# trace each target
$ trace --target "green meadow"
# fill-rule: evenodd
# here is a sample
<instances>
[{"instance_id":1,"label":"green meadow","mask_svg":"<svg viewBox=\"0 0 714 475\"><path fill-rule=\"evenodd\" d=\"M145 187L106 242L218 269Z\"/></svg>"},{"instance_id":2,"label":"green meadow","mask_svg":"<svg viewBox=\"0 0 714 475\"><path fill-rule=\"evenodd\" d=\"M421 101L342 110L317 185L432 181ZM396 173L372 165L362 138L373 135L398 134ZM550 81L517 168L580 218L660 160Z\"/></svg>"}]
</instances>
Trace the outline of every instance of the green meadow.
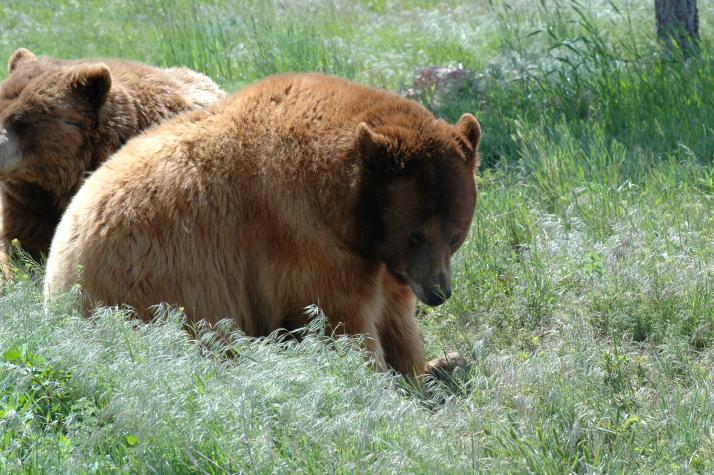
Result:
<instances>
[{"instance_id":1,"label":"green meadow","mask_svg":"<svg viewBox=\"0 0 714 475\"><path fill-rule=\"evenodd\" d=\"M699 57L685 61L677 51L665 53L655 39L654 5L650 0L511 1L183 0L6 0L0 3L0 58L8 58L17 47L60 58L123 57L161 66L184 65L206 73L230 92L268 75L286 71L321 71L390 90L413 93L438 116L453 122L464 112L474 112L483 127L478 205L469 238L454 258L454 296L439 308L420 307L418 316L429 358L457 350L474 362L445 380L418 389L397 376L373 373L353 340L327 338L318 317L300 342L245 338L227 326L189 338L176 311L161 308L156 323L141 325L117 309L100 309L91 320L76 315L71 294L43 312L40 267L19 257L15 264L16 279L0 293L0 472L11 473L535 473L714 473L714 7L699 1L702 41ZM471 79L452 88L415 88L414 78L427 66L463 67ZM238 357L223 358L227 348Z\"/></svg>"}]
</instances>

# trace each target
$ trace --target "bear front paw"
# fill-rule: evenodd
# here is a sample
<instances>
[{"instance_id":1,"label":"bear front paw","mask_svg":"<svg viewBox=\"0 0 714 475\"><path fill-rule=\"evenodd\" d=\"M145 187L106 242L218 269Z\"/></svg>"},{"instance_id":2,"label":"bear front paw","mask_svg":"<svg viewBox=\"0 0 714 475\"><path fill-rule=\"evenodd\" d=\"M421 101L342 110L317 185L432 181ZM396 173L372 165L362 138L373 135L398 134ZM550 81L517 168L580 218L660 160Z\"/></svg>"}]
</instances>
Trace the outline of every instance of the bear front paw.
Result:
<instances>
[{"instance_id":1,"label":"bear front paw","mask_svg":"<svg viewBox=\"0 0 714 475\"><path fill-rule=\"evenodd\" d=\"M457 369L462 368L468 365L468 360L462 356L457 352L448 352L445 356L433 359L427 363L425 373L441 380L443 376L451 374Z\"/></svg>"}]
</instances>

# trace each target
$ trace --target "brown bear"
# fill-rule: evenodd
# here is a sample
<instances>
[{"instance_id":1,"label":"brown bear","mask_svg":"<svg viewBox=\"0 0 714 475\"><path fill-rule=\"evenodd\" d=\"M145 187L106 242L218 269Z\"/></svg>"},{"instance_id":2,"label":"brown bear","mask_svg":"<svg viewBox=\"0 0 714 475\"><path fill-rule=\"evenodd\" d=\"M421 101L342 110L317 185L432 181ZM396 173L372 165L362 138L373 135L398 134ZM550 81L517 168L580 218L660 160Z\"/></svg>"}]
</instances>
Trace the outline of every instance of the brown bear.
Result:
<instances>
[{"instance_id":1,"label":"brown bear","mask_svg":"<svg viewBox=\"0 0 714 475\"><path fill-rule=\"evenodd\" d=\"M26 49L20 48L12 55L8 63L9 77L0 86L0 264L7 276L8 266L7 243L16 238L35 260L48 252L53 234L62 213L88 173L95 169L130 138L145 129L183 111L202 109L216 102L225 95L212 80L205 76L185 68L160 69L128 61L114 60L76 60L66 61L45 57L39 58Z\"/></svg>"},{"instance_id":2,"label":"brown bear","mask_svg":"<svg viewBox=\"0 0 714 475\"><path fill-rule=\"evenodd\" d=\"M144 318L151 318L150 306L163 302L183 307L191 320L232 318L247 335L260 336L280 328L292 329L306 324L305 307L313 303L322 308L331 326L344 334L362 334L380 370L389 366L406 375L422 374L444 362L425 364L415 313L416 297L434 307L451 295L450 258L465 240L475 210L477 153L481 130L475 117L465 113L454 127L434 117L420 105L396 95L317 74L290 74L268 78L244 89L207 110L185 114L129 142L86 181L64 214L52 244L46 270L45 297L80 283L88 307L98 304L129 304Z\"/></svg>"}]
</instances>

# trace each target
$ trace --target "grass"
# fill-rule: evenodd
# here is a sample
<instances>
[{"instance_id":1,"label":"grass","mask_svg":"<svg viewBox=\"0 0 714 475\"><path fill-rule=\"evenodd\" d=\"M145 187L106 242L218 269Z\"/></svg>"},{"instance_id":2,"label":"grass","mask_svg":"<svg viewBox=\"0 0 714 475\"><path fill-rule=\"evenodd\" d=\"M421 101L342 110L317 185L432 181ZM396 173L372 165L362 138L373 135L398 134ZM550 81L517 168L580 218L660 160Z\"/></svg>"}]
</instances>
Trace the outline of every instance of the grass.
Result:
<instances>
[{"instance_id":1,"label":"grass","mask_svg":"<svg viewBox=\"0 0 714 475\"><path fill-rule=\"evenodd\" d=\"M161 65L183 64L206 72L230 90L268 74L289 70L319 70L398 91L412 86L414 71L424 66L461 64L475 73L475 86L438 99L426 93L420 99L438 115L453 121L464 111L476 112L485 131L478 209L469 239L455 258L454 296L438 309L418 309L428 355L457 349L475 361L465 374L424 394L392 376L371 373L353 341L324 338L318 320L300 345L278 339L250 340L223 329L229 340L207 333L193 342L181 331L180 316L167 311L154 325L138 325L121 312L107 308L88 321L73 315L71 296L43 314L36 270L18 261L16 282L5 288L0 299L0 467L6 472L328 472L351 473L577 472L710 473L714 470L714 372L714 107L713 10L701 2L702 56L687 63L661 53L653 37L653 6L646 1L532 2L382 1L244 2L173 0L145 2L13 0L0 4L0 56L6 57L19 46L59 57L122 56ZM230 361L221 356L227 343L239 357Z\"/></svg>"}]
</instances>

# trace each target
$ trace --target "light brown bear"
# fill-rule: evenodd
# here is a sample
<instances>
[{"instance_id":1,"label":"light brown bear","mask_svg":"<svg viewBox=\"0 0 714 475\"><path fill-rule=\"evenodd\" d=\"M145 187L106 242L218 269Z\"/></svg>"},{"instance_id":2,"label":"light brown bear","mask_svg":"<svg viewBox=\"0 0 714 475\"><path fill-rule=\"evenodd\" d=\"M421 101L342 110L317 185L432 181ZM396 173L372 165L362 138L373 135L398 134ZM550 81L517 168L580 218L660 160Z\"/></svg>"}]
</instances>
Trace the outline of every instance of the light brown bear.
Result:
<instances>
[{"instance_id":1,"label":"light brown bear","mask_svg":"<svg viewBox=\"0 0 714 475\"><path fill-rule=\"evenodd\" d=\"M47 262L45 297L80 282L89 307L96 304L129 304L144 318L151 318L150 306L163 302L184 307L191 320L232 318L246 334L259 337L279 328L294 328L306 324L305 306L319 304L333 327L346 334L363 334L379 368L391 367L406 375L422 374L445 363L441 360L426 365L415 315L416 296L428 305L438 305L451 295L450 258L466 238L475 209L477 153L481 132L475 116L465 113L454 127L436 118L415 102L336 78L314 74L274 76L244 89L206 111L185 114L131 141L87 180L62 217Z\"/></svg>"},{"instance_id":2,"label":"light brown bear","mask_svg":"<svg viewBox=\"0 0 714 475\"><path fill-rule=\"evenodd\" d=\"M185 68L160 69L128 61L112 60L83 60L65 61L46 57L38 58L28 50L20 48L12 55L8 63L9 77L0 86L0 263L7 276L8 268L7 243L15 237L36 260L48 252L53 234L62 213L88 173L95 169L130 138L145 129L183 111L202 109L216 102L225 95L212 80L205 76Z\"/></svg>"}]
</instances>

